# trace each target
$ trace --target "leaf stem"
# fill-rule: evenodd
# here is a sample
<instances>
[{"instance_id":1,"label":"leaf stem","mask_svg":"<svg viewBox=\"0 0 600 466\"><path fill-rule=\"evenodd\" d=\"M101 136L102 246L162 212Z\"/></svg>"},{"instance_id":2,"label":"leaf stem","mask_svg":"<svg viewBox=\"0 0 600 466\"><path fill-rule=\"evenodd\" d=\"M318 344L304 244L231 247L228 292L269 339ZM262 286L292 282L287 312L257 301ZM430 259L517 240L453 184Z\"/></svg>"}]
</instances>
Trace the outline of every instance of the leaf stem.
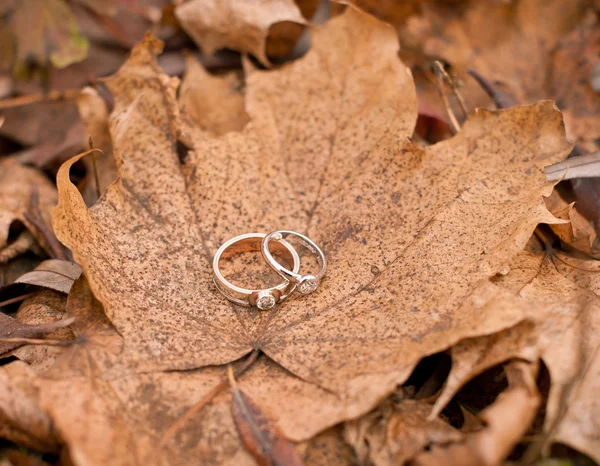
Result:
<instances>
[{"instance_id":1,"label":"leaf stem","mask_svg":"<svg viewBox=\"0 0 600 466\"><path fill-rule=\"evenodd\" d=\"M459 132L461 127L451 106L447 95L444 89L444 80L448 83L456 96L460 95L456 89L451 79L444 69L443 65L438 61L436 60L433 65L436 81L436 86L445 106L446 112L449 118L452 131L455 134ZM464 105L464 101L461 96L460 98L457 97L466 116L467 115L466 108Z\"/></svg>"},{"instance_id":2,"label":"leaf stem","mask_svg":"<svg viewBox=\"0 0 600 466\"><path fill-rule=\"evenodd\" d=\"M35 292L31 292L23 295L12 298L2 302L0 302L0 307L8 306L8 305L23 301L36 294Z\"/></svg>"},{"instance_id":3,"label":"leaf stem","mask_svg":"<svg viewBox=\"0 0 600 466\"><path fill-rule=\"evenodd\" d=\"M21 343L29 345L36 345L59 346L69 346L77 340L62 340L44 339L40 339L22 338L16 337L12 338L8 337L6 338L0 338L0 342L5 343Z\"/></svg>"},{"instance_id":4,"label":"leaf stem","mask_svg":"<svg viewBox=\"0 0 600 466\"><path fill-rule=\"evenodd\" d=\"M96 187L97 198L99 199L101 195L100 185L99 178L98 170L96 160L95 151L93 145L93 141L91 136L89 136L89 145L92 157L92 162L93 168Z\"/></svg>"}]
</instances>

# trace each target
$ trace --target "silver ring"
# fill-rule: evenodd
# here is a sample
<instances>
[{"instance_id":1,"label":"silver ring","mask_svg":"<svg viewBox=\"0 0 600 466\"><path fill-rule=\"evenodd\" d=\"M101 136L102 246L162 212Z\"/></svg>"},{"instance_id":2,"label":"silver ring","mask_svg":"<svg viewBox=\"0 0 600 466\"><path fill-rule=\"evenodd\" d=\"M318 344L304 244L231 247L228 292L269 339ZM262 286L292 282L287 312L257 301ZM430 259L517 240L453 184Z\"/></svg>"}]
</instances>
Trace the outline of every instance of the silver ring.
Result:
<instances>
[{"instance_id":1,"label":"silver ring","mask_svg":"<svg viewBox=\"0 0 600 466\"><path fill-rule=\"evenodd\" d=\"M316 243L306 236L294 231L288 230L277 230L266 235L262 241L261 252L265 260L269 265L272 268L284 278L290 282L297 285L299 291L303 294L309 294L315 291L318 287L321 278L324 274L327 266L326 258L323 252ZM317 255L317 259L321 267L318 273L314 275L300 275L297 270L290 270L285 268L275 260L270 250L270 243L272 239L277 243L285 243L284 239L288 236L296 236L304 246Z\"/></svg>"},{"instance_id":2,"label":"silver ring","mask_svg":"<svg viewBox=\"0 0 600 466\"><path fill-rule=\"evenodd\" d=\"M261 241L267 236L263 233L248 233L231 239L224 243L218 250L213 259L213 280L218 290L229 300L237 304L248 307L255 306L262 310L271 309L277 303L288 297L296 289L296 284L290 281L284 277L284 282L268 289L256 290L239 287L226 280L219 268L219 262L223 259L244 252L261 250ZM273 251L293 267L293 273L297 273L300 267L300 259L295 249L288 243L283 241L274 244Z\"/></svg>"}]
</instances>

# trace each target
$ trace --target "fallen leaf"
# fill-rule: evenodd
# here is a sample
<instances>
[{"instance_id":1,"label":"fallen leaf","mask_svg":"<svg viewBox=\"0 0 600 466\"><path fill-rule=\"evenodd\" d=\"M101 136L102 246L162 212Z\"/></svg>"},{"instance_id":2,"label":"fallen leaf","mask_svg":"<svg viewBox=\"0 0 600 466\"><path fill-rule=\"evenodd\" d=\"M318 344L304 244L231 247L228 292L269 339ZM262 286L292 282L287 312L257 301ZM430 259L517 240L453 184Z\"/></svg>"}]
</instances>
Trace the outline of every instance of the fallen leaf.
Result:
<instances>
[{"instance_id":1,"label":"fallen leaf","mask_svg":"<svg viewBox=\"0 0 600 466\"><path fill-rule=\"evenodd\" d=\"M304 455L304 462L306 466L336 465L341 466L356 466L356 459L353 450L344 440L341 425L328 430L316 436L308 442Z\"/></svg>"},{"instance_id":2,"label":"fallen leaf","mask_svg":"<svg viewBox=\"0 0 600 466\"><path fill-rule=\"evenodd\" d=\"M34 268L39 264L40 260L38 257L28 254L21 255L5 263L0 263L0 285L3 287L10 285L18 278ZM10 291L8 294L0 293L1 298L3 302L14 297ZM12 246L10 246L3 250L4 252ZM0 288L0 290L4 290L4 288Z\"/></svg>"},{"instance_id":3,"label":"fallen leaf","mask_svg":"<svg viewBox=\"0 0 600 466\"><path fill-rule=\"evenodd\" d=\"M565 202L556 190L551 195L545 199L546 204L550 211L557 217L569 221L569 224L558 224L550 226L554 232L566 246L566 248L574 248L592 257L599 256L598 236L591 222L582 215L577 209L575 203L569 203Z\"/></svg>"},{"instance_id":4,"label":"fallen leaf","mask_svg":"<svg viewBox=\"0 0 600 466\"><path fill-rule=\"evenodd\" d=\"M506 91L522 104L548 98L554 99L564 112L568 138L590 150L599 150L594 140L598 138L598 124L594 119L600 108L600 96L591 89L588 79L596 59L599 37L596 15L589 3L582 1L573 1L566 4L558 0L547 1L530 0L512 4L492 1L472 2L458 15L445 14L443 7L433 14L431 8L426 15L431 22L431 36L422 42L425 55L444 58L463 79L465 94L474 96L471 88L477 84L466 77L465 69L473 68L492 82L502 83ZM471 109L486 103L471 100Z\"/></svg>"},{"instance_id":5,"label":"fallen leaf","mask_svg":"<svg viewBox=\"0 0 600 466\"><path fill-rule=\"evenodd\" d=\"M252 380L257 390L284 393L295 385L303 404L273 408L280 400L248 392L270 412L286 437L299 442L341 421L363 415L404 381L423 356L442 351L464 338L497 332L523 320L522 310L493 306L501 292L487 280L506 268L540 222L561 222L549 214L541 198L553 189L545 180L542 167L562 158L570 151L558 110L549 102L497 112L477 111L456 137L422 151L409 142L416 118L416 101L409 71L397 60L398 43L392 29L350 7L347 12L314 34L312 50L303 58L274 72L248 69L246 108L252 121L241 131L214 138L184 122L175 99L177 80L162 75L153 58L159 46L149 39L134 50L128 63L107 83L116 101L110 125L120 177L90 210L67 177L72 160L62 167L57 178L61 199L53 217L56 233L72 250L125 346L119 362L105 376L117 377L137 371L182 370L231 362L258 348L283 368L279 379ZM248 230L267 231L283 226L307 233L324 247L331 266L318 294L307 299L288 300L270 314L234 307L213 289L209 266L212 254L225 239ZM191 142L193 148L181 162L176 148L181 141ZM491 303L483 313L478 298ZM286 92L290 82L295 84L295 93ZM250 371L241 382L251 383Z\"/></svg>"},{"instance_id":6,"label":"fallen leaf","mask_svg":"<svg viewBox=\"0 0 600 466\"><path fill-rule=\"evenodd\" d=\"M216 49L228 48L252 54L266 66L271 66L266 54L265 43L271 26L277 23L288 22L304 25L306 21L302 15L300 10L293 0L272 0L261 2L247 2L243 0L235 0L227 2L222 2L215 0L192 0L176 7L175 14L184 30L189 34L205 54L212 54Z\"/></svg>"},{"instance_id":7,"label":"fallen leaf","mask_svg":"<svg viewBox=\"0 0 600 466\"><path fill-rule=\"evenodd\" d=\"M600 445L596 435L600 428L599 416L600 410L600 404L598 400L598 394L600 390L600 346L597 346L589 361L581 369L580 378L574 386L568 397L564 401L566 407L557 426L556 431L552 433L551 442L556 442L571 446L577 450L586 454L596 462L600 460Z\"/></svg>"},{"instance_id":8,"label":"fallen leaf","mask_svg":"<svg viewBox=\"0 0 600 466\"><path fill-rule=\"evenodd\" d=\"M0 252L0 264L5 264L37 246L34 236L27 230L25 230L20 233L16 239L5 246ZM2 287L8 283L1 282ZM13 283L12 279L9 283Z\"/></svg>"},{"instance_id":9,"label":"fallen leaf","mask_svg":"<svg viewBox=\"0 0 600 466\"><path fill-rule=\"evenodd\" d=\"M432 406L426 402L406 398L390 405L385 403L377 410L355 421L345 423L345 437L357 452L364 452L359 456L360 464L372 464L377 466L406 464L418 454L432 445L439 444L443 445L453 442L458 442L463 439L463 435L448 423L438 418L432 420L428 419Z\"/></svg>"},{"instance_id":10,"label":"fallen leaf","mask_svg":"<svg viewBox=\"0 0 600 466\"><path fill-rule=\"evenodd\" d=\"M443 464L450 466L491 466L501 464L529 427L534 419L541 401L541 398L536 385L537 368L532 364L521 361L516 361L508 364L505 369L509 386L505 391L501 393L493 404L480 413L479 417L485 422L485 428L476 432L468 434L463 442L453 443L447 446L433 445L430 451L423 452L412 461L415 466L431 466Z\"/></svg>"},{"instance_id":11,"label":"fallen leaf","mask_svg":"<svg viewBox=\"0 0 600 466\"><path fill-rule=\"evenodd\" d=\"M55 290L64 293L68 293L73 283L81 275L81 268L75 263L67 261L55 259L51 259L42 262L32 271L25 274L17 279L15 283L34 285Z\"/></svg>"},{"instance_id":12,"label":"fallen leaf","mask_svg":"<svg viewBox=\"0 0 600 466\"><path fill-rule=\"evenodd\" d=\"M32 168L23 166L13 157L0 158L0 255L5 247L9 247L9 237L12 227L19 223L26 226L41 245L46 245L46 240L38 231L25 217L25 213L31 209L31 201L32 195L36 189L40 200L39 208L44 221L50 226L50 208L56 204L57 200L56 187L40 172Z\"/></svg>"},{"instance_id":13,"label":"fallen leaf","mask_svg":"<svg viewBox=\"0 0 600 466\"><path fill-rule=\"evenodd\" d=\"M72 318L65 319L54 322L32 325L23 324L1 312L0 314L1 329L0 334L0 356L11 350L24 344L26 344L18 339L34 339L43 336L60 328L66 327L73 323L74 319ZM16 342L11 342L12 339L16 339Z\"/></svg>"},{"instance_id":14,"label":"fallen leaf","mask_svg":"<svg viewBox=\"0 0 600 466\"><path fill-rule=\"evenodd\" d=\"M80 152L83 146L83 137L84 129L81 122L77 120L66 132L61 140L56 140L45 141L33 147L26 149L15 154L19 161L25 165L30 165L42 168L47 168L60 165L74 154Z\"/></svg>"},{"instance_id":15,"label":"fallen leaf","mask_svg":"<svg viewBox=\"0 0 600 466\"><path fill-rule=\"evenodd\" d=\"M598 50L600 46L600 22L597 16L597 11L588 11L580 23L572 32L561 39L552 54L552 64L549 74L550 81L547 93L553 97L564 111L568 134L584 152L592 152L600 150L600 116L600 93L594 90L590 81L594 68L598 62Z\"/></svg>"},{"instance_id":16,"label":"fallen leaf","mask_svg":"<svg viewBox=\"0 0 600 466\"><path fill-rule=\"evenodd\" d=\"M62 143L70 129L75 125L79 119L76 106L72 102L56 101L48 101L4 109L3 114L7 120L0 129L0 133L25 146L36 146L52 142L57 147ZM58 113L61 117L57 118Z\"/></svg>"},{"instance_id":17,"label":"fallen leaf","mask_svg":"<svg viewBox=\"0 0 600 466\"><path fill-rule=\"evenodd\" d=\"M303 464L293 444L283 436L252 399L237 386L231 367L229 367L229 377L232 388L232 413L235 424L245 447L258 463L263 466L274 465L299 466Z\"/></svg>"},{"instance_id":18,"label":"fallen leaf","mask_svg":"<svg viewBox=\"0 0 600 466\"><path fill-rule=\"evenodd\" d=\"M32 325L39 325L57 321L66 318L66 296L61 293L49 290L43 290L37 292L25 301L19 308L15 316L16 320L23 324ZM68 346L28 345L11 350L10 355L15 356L26 363L38 373L42 373L51 368L57 357L66 350ZM46 334L45 338L55 341L59 340L72 341L74 337L71 327L63 327Z\"/></svg>"},{"instance_id":19,"label":"fallen leaf","mask_svg":"<svg viewBox=\"0 0 600 466\"><path fill-rule=\"evenodd\" d=\"M189 54L186 59L186 72L179 90L179 100L181 108L197 127L216 135L221 135L231 131L241 131L249 119L244 107L243 85L238 74L232 72L222 76L211 76L198 61Z\"/></svg>"},{"instance_id":20,"label":"fallen leaf","mask_svg":"<svg viewBox=\"0 0 600 466\"><path fill-rule=\"evenodd\" d=\"M19 75L25 72L27 67L33 63L44 66L49 63L58 68L63 68L72 63L83 60L87 56L88 43L84 36L80 33L78 25L66 2L59 0L33 0L25 2L10 0L3 4L0 13L4 20L8 22L8 27L12 34L13 46L16 50L13 64L15 73ZM4 63L3 68L8 64Z\"/></svg>"},{"instance_id":21,"label":"fallen leaf","mask_svg":"<svg viewBox=\"0 0 600 466\"><path fill-rule=\"evenodd\" d=\"M600 296L582 287L584 280L578 277L579 285L564 276L560 268L568 265L566 260L538 248L520 256L505 278L498 279L498 285L505 281L509 287L518 287L513 305L527 310L527 321L495 335L480 337L463 341L451 349L453 365L444 390L436 402L432 415L436 415L466 381L490 367L511 358L520 358L532 361L541 358L548 368L552 382L547 404L544 428L547 434L547 445L554 441L554 431L560 431L565 414L573 402L579 404L578 411L584 406L590 416L577 419L577 429L583 429L578 437L567 438L563 435L559 441L573 446L596 460L600 457L600 446L591 432L597 430L598 405L593 395L595 380L587 374L593 372L600 342L598 337ZM583 275L596 275L593 271L578 270ZM566 431L576 425L571 417ZM516 270L516 279L510 275ZM589 265L597 261L586 260Z\"/></svg>"},{"instance_id":22,"label":"fallen leaf","mask_svg":"<svg viewBox=\"0 0 600 466\"><path fill-rule=\"evenodd\" d=\"M59 452L59 441L51 419L39 406L39 388L34 371L25 363L20 361L14 361L0 368L0 434L2 438L38 451L53 452Z\"/></svg>"}]
</instances>

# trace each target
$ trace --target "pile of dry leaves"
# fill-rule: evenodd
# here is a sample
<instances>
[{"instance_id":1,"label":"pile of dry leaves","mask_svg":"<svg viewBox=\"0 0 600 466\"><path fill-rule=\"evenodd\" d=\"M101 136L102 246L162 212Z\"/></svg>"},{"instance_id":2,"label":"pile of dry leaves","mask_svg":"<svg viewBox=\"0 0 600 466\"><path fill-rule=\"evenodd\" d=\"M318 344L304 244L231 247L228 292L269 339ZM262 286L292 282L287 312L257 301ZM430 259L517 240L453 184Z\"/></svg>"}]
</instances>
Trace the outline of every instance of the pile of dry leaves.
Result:
<instances>
[{"instance_id":1,"label":"pile of dry leaves","mask_svg":"<svg viewBox=\"0 0 600 466\"><path fill-rule=\"evenodd\" d=\"M467 0L355 1L353 5L288 0L244 1L193 0L170 5L164 0L95 1L32 0L1 5L3 50L0 60L0 277L0 354L0 429L5 465L364 465L592 465L600 462L600 252L596 234L600 188L592 174L599 174L600 118L599 3L582 0ZM241 233L281 228L305 232L324 248L330 266L317 293L291 299L266 312L232 305L218 293L212 281L211 258L224 241ZM248 253L228 263L228 276L259 283L272 279L256 254Z\"/></svg>"}]
</instances>

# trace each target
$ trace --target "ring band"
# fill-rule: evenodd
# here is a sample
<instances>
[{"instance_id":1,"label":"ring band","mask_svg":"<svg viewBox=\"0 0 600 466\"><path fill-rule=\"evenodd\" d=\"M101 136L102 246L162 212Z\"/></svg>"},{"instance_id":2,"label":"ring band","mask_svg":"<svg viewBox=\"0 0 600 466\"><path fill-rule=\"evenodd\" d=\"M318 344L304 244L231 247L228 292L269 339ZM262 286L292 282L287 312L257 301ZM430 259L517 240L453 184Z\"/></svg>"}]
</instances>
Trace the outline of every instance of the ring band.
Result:
<instances>
[{"instance_id":1,"label":"ring band","mask_svg":"<svg viewBox=\"0 0 600 466\"><path fill-rule=\"evenodd\" d=\"M325 272L327 265L326 257L323 252L316 243L306 236L294 231L288 230L277 230L266 235L262 241L261 252L265 260L274 270L291 283L298 285L298 290L303 294L309 294L313 292L317 289L320 280ZM283 240L288 236L296 236L304 246L317 255L317 259L321 267L318 273L314 275L303 275L298 273L298 270L290 270L284 267L275 260L270 250L270 243L272 239L277 243L288 244Z\"/></svg>"},{"instance_id":2,"label":"ring band","mask_svg":"<svg viewBox=\"0 0 600 466\"><path fill-rule=\"evenodd\" d=\"M287 280L271 288L260 290L245 289L237 286L226 280L220 271L219 264L221 260L243 252L256 251L261 250L262 241L266 235L262 233L248 233L231 239L224 243L218 250L213 259L213 280L217 288L226 298L235 303L246 307L255 306L262 310L270 309L278 302L282 301L294 291L296 284ZM300 267L300 259L295 249L288 243L283 240L273 244L273 251L293 267L294 272L297 273Z\"/></svg>"}]
</instances>

